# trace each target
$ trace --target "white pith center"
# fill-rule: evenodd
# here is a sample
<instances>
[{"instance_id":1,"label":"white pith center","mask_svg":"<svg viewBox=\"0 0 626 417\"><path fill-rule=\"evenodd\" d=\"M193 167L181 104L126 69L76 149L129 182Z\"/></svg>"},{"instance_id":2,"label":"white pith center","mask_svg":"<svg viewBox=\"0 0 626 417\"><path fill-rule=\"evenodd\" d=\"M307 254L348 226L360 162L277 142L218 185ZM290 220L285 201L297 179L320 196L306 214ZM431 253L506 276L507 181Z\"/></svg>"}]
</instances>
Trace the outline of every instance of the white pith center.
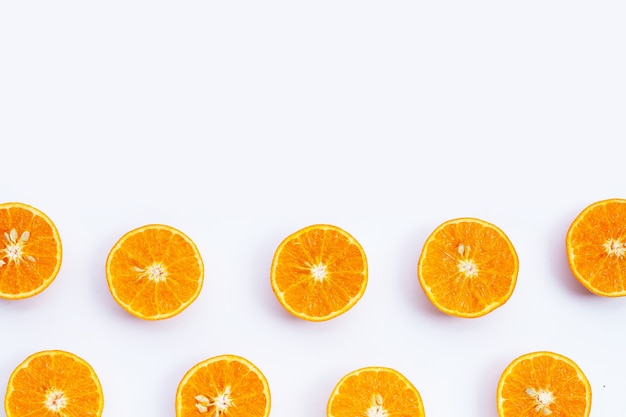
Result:
<instances>
[{"instance_id":1,"label":"white pith center","mask_svg":"<svg viewBox=\"0 0 626 417\"><path fill-rule=\"evenodd\" d=\"M327 277L327 266L321 263L318 263L318 264L311 267L310 270L312 276L316 281L320 281Z\"/></svg>"},{"instance_id":2,"label":"white pith center","mask_svg":"<svg viewBox=\"0 0 626 417\"><path fill-rule=\"evenodd\" d=\"M139 278L146 278L151 281L156 282L165 282L168 274L167 270L163 264L159 262L156 262L151 265L145 268L141 268L137 267L135 269L139 274Z\"/></svg>"},{"instance_id":3,"label":"white pith center","mask_svg":"<svg viewBox=\"0 0 626 417\"><path fill-rule=\"evenodd\" d=\"M383 407L383 399L380 394L376 394L372 396L371 404L365 413L365 417L388 417L389 415L388 411Z\"/></svg>"},{"instance_id":4,"label":"white pith center","mask_svg":"<svg viewBox=\"0 0 626 417\"><path fill-rule=\"evenodd\" d=\"M463 244L459 244L457 248L458 253L462 256L462 259L458 261L457 267L460 272L469 278L477 276L479 271L477 266L473 260L469 258L470 247Z\"/></svg>"},{"instance_id":5,"label":"white pith center","mask_svg":"<svg viewBox=\"0 0 626 417\"><path fill-rule=\"evenodd\" d=\"M196 403L195 405L199 412L204 413L210 412L213 417L220 417L224 415L229 407L234 406L234 404L230 396L231 390L230 386L227 386L223 392L213 397L208 397L202 394L195 396Z\"/></svg>"},{"instance_id":6,"label":"white pith center","mask_svg":"<svg viewBox=\"0 0 626 417\"><path fill-rule=\"evenodd\" d=\"M539 413L543 415L550 415L552 412L549 407L554 401L554 398L551 392L547 390L540 390L538 391L532 388L527 388L525 392L528 395L534 398L535 402L535 406L534 410Z\"/></svg>"},{"instance_id":7,"label":"white pith center","mask_svg":"<svg viewBox=\"0 0 626 417\"><path fill-rule=\"evenodd\" d=\"M24 231L20 236L15 228L10 230L12 231L4 233L5 247L4 249L0 250L0 267L8 263L14 262L18 266L22 261L26 260L34 263L37 260L32 256L24 254L24 247L30 238L30 231Z\"/></svg>"},{"instance_id":8,"label":"white pith center","mask_svg":"<svg viewBox=\"0 0 626 417\"><path fill-rule=\"evenodd\" d=\"M605 242L603 246L606 252L610 256L615 256L621 258L626 256L626 243L621 241L620 239L610 239Z\"/></svg>"},{"instance_id":9,"label":"white pith center","mask_svg":"<svg viewBox=\"0 0 626 417\"><path fill-rule=\"evenodd\" d=\"M47 394L45 402L45 406L52 412L58 412L62 409L67 406L67 398L64 393L65 392L55 389L51 389Z\"/></svg>"},{"instance_id":10,"label":"white pith center","mask_svg":"<svg viewBox=\"0 0 626 417\"><path fill-rule=\"evenodd\" d=\"M478 275L478 269L476 265L473 261L468 259L469 260L463 260L459 261L458 265L457 265L460 272L462 273L467 277L473 277L477 275Z\"/></svg>"},{"instance_id":11,"label":"white pith center","mask_svg":"<svg viewBox=\"0 0 626 417\"><path fill-rule=\"evenodd\" d=\"M20 257L21 259L21 245L17 244L10 244L6 246L6 253L10 261L11 260L19 260Z\"/></svg>"}]
</instances>

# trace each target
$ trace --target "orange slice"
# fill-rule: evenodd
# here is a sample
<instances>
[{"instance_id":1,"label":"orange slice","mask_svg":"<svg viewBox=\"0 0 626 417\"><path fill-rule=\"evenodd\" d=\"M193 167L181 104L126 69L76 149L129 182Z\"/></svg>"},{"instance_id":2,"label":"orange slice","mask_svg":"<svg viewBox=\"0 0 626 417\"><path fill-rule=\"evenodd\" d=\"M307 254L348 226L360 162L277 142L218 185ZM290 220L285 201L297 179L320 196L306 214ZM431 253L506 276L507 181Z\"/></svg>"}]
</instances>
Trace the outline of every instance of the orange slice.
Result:
<instances>
[{"instance_id":1,"label":"orange slice","mask_svg":"<svg viewBox=\"0 0 626 417\"><path fill-rule=\"evenodd\" d=\"M482 220L471 218L460 218L447 221L437 227L427 239L423 247L418 263L418 273L419 281L429 300L442 312L459 317L472 318L482 316L503 305L511 296L515 287L518 273L518 259L515 249L504 232L494 225Z\"/></svg>"},{"instance_id":2,"label":"orange slice","mask_svg":"<svg viewBox=\"0 0 626 417\"><path fill-rule=\"evenodd\" d=\"M593 203L584 209L574 220L568 230L566 237L566 247L569 266L573 274L580 283L590 291L598 295L615 297L626 295L626 199L610 199Z\"/></svg>"},{"instance_id":3,"label":"orange slice","mask_svg":"<svg viewBox=\"0 0 626 417\"><path fill-rule=\"evenodd\" d=\"M123 235L110 251L106 264L106 277L111 294L118 304L131 314L143 319L153 320L164 319L177 315L190 305L198 296L202 287L204 275L203 261L196 245L190 238L175 228L164 225L152 224L135 229Z\"/></svg>"},{"instance_id":4,"label":"orange slice","mask_svg":"<svg viewBox=\"0 0 626 417\"><path fill-rule=\"evenodd\" d=\"M7 299L21 299L33 296L41 292L49 286L55 278L60 270L62 258L62 246L57 228L47 215L35 208L25 204L16 202L0 204L0 231L3 235L3 244L0 244L0 297Z\"/></svg>"},{"instance_id":5,"label":"orange slice","mask_svg":"<svg viewBox=\"0 0 626 417\"><path fill-rule=\"evenodd\" d=\"M271 269L271 286L277 298L284 308L295 316L310 321L324 321L338 316L353 307L362 296L366 288L368 276L367 263L365 252L357 240L345 231L333 225L316 224L302 229L285 238L278 247L273 258Z\"/></svg>"},{"instance_id":6,"label":"orange slice","mask_svg":"<svg viewBox=\"0 0 626 417\"><path fill-rule=\"evenodd\" d=\"M421 417L425 415L422 399L418 391L406 377L394 369L383 367L366 367L351 372L344 376L337 384L331 394L327 406L327 417L378 416L402 416Z\"/></svg>"},{"instance_id":7,"label":"orange slice","mask_svg":"<svg viewBox=\"0 0 626 417\"><path fill-rule=\"evenodd\" d=\"M36 353L26 358L12 373L8 382L5 400L5 411L7 417L49 417L90 416L97 417L102 415L104 403L102 388L99 380L93 368L83 359L71 353L58 350L50 350Z\"/></svg>"},{"instance_id":8,"label":"orange slice","mask_svg":"<svg viewBox=\"0 0 626 417\"><path fill-rule=\"evenodd\" d=\"M185 417L206 415L208 417L269 417L271 399L268 382L262 372L253 364L245 358L234 355L222 355L207 359L194 365L184 376L178 386L176 396L176 417Z\"/></svg>"},{"instance_id":9,"label":"orange slice","mask_svg":"<svg viewBox=\"0 0 626 417\"><path fill-rule=\"evenodd\" d=\"M585 375L576 363L570 359L562 355L550 352L532 352L519 357L509 364L500 378L497 389L497 407L499 417L536 417L549 415L553 417L589 417L591 406L591 387Z\"/></svg>"}]
</instances>

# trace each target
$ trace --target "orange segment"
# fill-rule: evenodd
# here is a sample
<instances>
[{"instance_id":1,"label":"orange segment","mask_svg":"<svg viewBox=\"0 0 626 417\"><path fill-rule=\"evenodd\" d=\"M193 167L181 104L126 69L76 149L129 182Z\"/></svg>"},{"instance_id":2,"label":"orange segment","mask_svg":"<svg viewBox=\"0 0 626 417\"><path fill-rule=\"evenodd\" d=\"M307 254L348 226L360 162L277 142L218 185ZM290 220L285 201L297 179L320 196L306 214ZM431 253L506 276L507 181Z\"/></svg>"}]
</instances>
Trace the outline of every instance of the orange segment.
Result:
<instances>
[{"instance_id":1,"label":"orange segment","mask_svg":"<svg viewBox=\"0 0 626 417\"><path fill-rule=\"evenodd\" d=\"M418 391L406 377L394 369L382 367L366 367L351 372L344 376L335 387L330 396L327 406L327 417L380 416L402 416L421 417L425 415L422 400Z\"/></svg>"},{"instance_id":2,"label":"orange segment","mask_svg":"<svg viewBox=\"0 0 626 417\"><path fill-rule=\"evenodd\" d=\"M50 350L36 353L25 359L12 373L8 382L5 400L5 411L7 417L91 416L97 417L102 415L104 403L103 394L100 382L93 368L83 359L71 353L58 350Z\"/></svg>"},{"instance_id":3,"label":"orange segment","mask_svg":"<svg viewBox=\"0 0 626 417\"><path fill-rule=\"evenodd\" d=\"M221 355L202 361L191 368L184 376L178 386L176 396L176 417L204 416L211 417L217 416L232 417L269 417L271 399L268 382L260 370L253 364L245 358L234 355Z\"/></svg>"},{"instance_id":4,"label":"orange segment","mask_svg":"<svg viewBox=\"0 0 626 417\"><path fill-rule=\"evenodd\" d=\"M574 220L568 230L566 238L566 246L568 261L571 271L578 281L590 291L598 295L615 297L626 295L626 199L610 199L593 203L584 209Z\"/></svg>"},{"instance_id":5,"label":"orange segment","mask_svg":"<svg viewBox=\"0 0 626 417\"><path fill-rule=\"evenodd\" d=\"M368 275L365 252L359 243L347 232L335 226L318 224L301 229L284 239L277 248L271 265L271 286L277 298L284 308L297 317L312 321L328 320L341 314L353 307L362 296L366 288Z\"/></svg>"},{"instance_id":6,"label":"orange segment","mask_svg":"<svg viewBox=\"0 0 626 417\"><path fill-rule=\"evenodd\" d=\"M41 292L49 286L55 278L60 270L62 258L62 246L57 228L47 215L35 208L22 203L13 202L0 204L0 230L2 242L0 246L0 297L7 299L21 299L33 296Z\"/></svg>"},{"instance_id":7,"label":"orange segment","mask_svg":"<svg viewBox=\"0 0 626 417\"><path fill-rule=\"evenodd\" d=\"M442 312L456 316L470 318L482 316L503 305L510 297L515 287L518 271L518 259L515 249L504 232L494 225L482 220L470 218L448 220L435 229L425 242L418 263L418 273L419 281L429 300Z\"/></svg>"},{"instance_id":8,"label":"orange segment","mask_svg":"<svg viewBox=\"0 0 626 417\"><path fill-rule=\"evenodd\" d=\"M519 357L509 364L500 378L497 389L497 405L499 417L536 417L549 415L553 417L589 417L591 406L591 387L585 375L576 363L570 359L562 355L550 352L532 352Z\"/></svg>"},{"instance_id":9,"label":"orange segment","mask_svg":"<svg viewBox=\"0 0 626 417\"><path fill-rule=\"evenodd\" d=\"M109 253L106 265L106 275L109 288L114 299L128 312L140 318L152 320L164 319L177 315L186 308L198 297L203 283L204 271L202 258L194 242L180 231L170 226L153 224L144 226L131 231L122 236Z\"/></svg>"}]
</instances>

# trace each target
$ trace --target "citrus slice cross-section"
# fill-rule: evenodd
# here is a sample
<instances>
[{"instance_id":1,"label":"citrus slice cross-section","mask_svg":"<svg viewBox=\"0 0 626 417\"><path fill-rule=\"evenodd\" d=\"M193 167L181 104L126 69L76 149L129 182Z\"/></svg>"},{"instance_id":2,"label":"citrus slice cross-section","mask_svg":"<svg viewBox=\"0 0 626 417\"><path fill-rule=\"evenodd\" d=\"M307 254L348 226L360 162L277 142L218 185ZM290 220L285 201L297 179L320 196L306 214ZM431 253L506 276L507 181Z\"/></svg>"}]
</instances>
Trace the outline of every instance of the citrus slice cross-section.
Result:
<instances>
[{"instance_id":1,"label":"citrus slice cross-section","mask_svg":"<svg viewBox=\"0 0 626 417\"><path fill-rule=\"evenodd\" d=\"M0 230L2 242L0 246L0 297L7 299L21 299L33 296L41 292L49 286L55 278L60 270L62 258L62 247L60 238L57 228L48 216L39 210L26 204L17 202L0 204Z\"/></svg>"},{"instance_id":2,"label":"citrus slice cross-section","mask_svg":"<svg viewBox=\"0 0 626 417\"><path fill-rule=\"evenodd\" d=\"M271 400L268 382L263 374L255 365L245 358L234 355L220 355L205 360L194 365L184 376L178 385L175 403L176 417L206 416L211 417L265 417L269 416Z\"/></svg>"},{"instance_id":3,"label":"citrus slice cross-section","mask_svg":"<svg viewBox=\"0 0 626 417\"><path fill-rule=\"evenodd\" d=\"M140 318L150 320L164 319L177 315L190 305L198 296L202 287L204 276L203 262L199 250L191 239L179 230L165 225L151 224L133 230L122 236L110 251L106 264L106 277L111 294L118 304L130 313Z\"/></svg>"},{"instance_id":4,"label":"citrus slice cross-section","mask_svg":"<svg viewBox=\"0 0 626 417\"><path fill-rule=\"evenodd\" d=\"M472 318L482 316L503 305L511 296L516 284L519 265L516 251L508 238L503 231L494 225L483 220L471 218L460 218L447 221L435 229L427 239L423 247L418 263L418 273L419 281L428 299L442 312L459 317Z\"/></svg>"},{"instance_id":5,"label":"citrus slice cross-section","mask_svg":"<svg viewBox=\"0 0 626 417\"><path fill-rule=\"evenodd\" d=\"M566 247L569 266L576 279L591 292L598 295L614 297L626 295L626 199L610 199L596 202L586 207L574 220L569 227L566 237Z\"/></svg>"},{"instance_id":6,"label":"citrus slice cross-section","mask_svg":"<svg viewBox=\"0 0 626 417\"><path fill-rule=\"evenodd\" d=\"M341 417L368 416L374 417L397 416L424 417L424 407L420 394L413 384L403 375L395 369L384 367L365 367L351 372L340 379L331 394L327 406L327 417Z\"/></svg>"},{"instance_id":7,"label":"citrus slice cross-section","mask_svg":"<svg viewBox=\"0 0 626 417\"><path fill-rule=\"evenodd\" d=\"M560 354L549 352L541 351L524 354L512 361L503 372L500 378L497 389L497 407L499 417L534 417L549 416L556 417L589 417L591 406L591 388L588 380L578 365L570 359Z\"/></svg>"},{"instance_id":8,"label":"citrus slice cross-section","mask_svg":"<svg viewBox=\"0 0 626 417\"><path fill-rule=\"evenodd\" d=\"M5 398L5 411L7 417L14 417L87 416L98 417L102 415L104 400L101 384L93 368L83 359L72 353L58 350L49 350L35 353L24 360L12 373L8 382Z\"/></svg>"},{"instance_id":9,"label":"citrus slice cross-section","mask_svg":"<svg viewBox=\"0 0 626 417\"><path fill-rule=\"evenodd\" d=\"M331 225L317 224L302 229L290 235L281 242L274 255L271 268L271 286L277 298L283 307L295 316L310 321L324 321L338 316L353 307L362 296L366 288L368 276L367 263L365 252L357 240L341 228Z\"/></svg>"}]
</instances>

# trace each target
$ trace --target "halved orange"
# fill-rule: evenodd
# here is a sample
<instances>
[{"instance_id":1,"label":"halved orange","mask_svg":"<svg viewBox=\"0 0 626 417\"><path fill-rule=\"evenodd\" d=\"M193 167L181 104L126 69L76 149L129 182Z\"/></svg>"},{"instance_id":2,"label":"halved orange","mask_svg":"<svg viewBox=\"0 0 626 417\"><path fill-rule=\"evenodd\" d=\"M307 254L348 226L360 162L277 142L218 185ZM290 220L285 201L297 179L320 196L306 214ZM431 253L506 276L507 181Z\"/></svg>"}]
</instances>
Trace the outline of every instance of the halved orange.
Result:
<instances>
[{"instance_id":1,"label":"halved orange","mask_svg":"<svg viewBox=\"0 0 626 417\"><path fill-rule=\"evenodd\" d=\"M424 408L420 393L410 381L402 374L394 369L386 367L365 367L353 371L342 377L331 393L327 406L327 417L347 417L362 416L381 417L392 416L421 417L425 415Z\"/></svg>"},{"instance_id":2,"label":"halved orange","mask_svg":"<svg viewBox=\"0 0 626 417\"><path fill-rule=\"evenodd\" d=\"M49 417L90 416L97 417L102 415L104 404L103 392L99 379L91 365L81 358L72 353L59 350L48 350L35 353L26 358L21 364L14 369L8 381L4 404L7 417Z\"/></svg>"},{"instance_id":3,"label":"halved orange","mask_svg":"<svg viewBox=\"0 0 626 417\"><path fill-rule=\"evenodd\" d=\"M269 386L267 380L261 371L251 361L236 355L220 355L202 361L193 366L184 376L178 385L175 404L177 417L187 417L205 415L209 417L265 417L269 416L271 401Z\"/></svg>"},{"instance_id":4,"label":"halved orange","mask_svg":"<svg viewBox=\"0 0 626 417\"><path fill-rule=\"evenodd\" d=\"M590 291L598 295L613 297L626 295L626 199L609 199L595 202L585 208L574 220L569 227L566 237L566 247L569 266L573 274L580 283Z\"/></svg>"},{"instance_id":5,"label":"halved orange","mask_svg":"<svg viewBox=\"0 0 626 417\"><path fill-rule=\"evenodd\" d=\"M62 260L62 248L61 241L57 228L50 218L43 212L27 204L16 202L0 203L0 231L3 235L4 245L0 245L0 297L7 299L21 299L33 296L41 292L49 286L56 277L60 269Z\"/></svg>"},{"instance_id":6,"label":"halved orange","mask_svg":"<svg viewBox=\"0 0 626 417\"><path fill-rule=\"evenodd\" d=\"M560 354L543 351L524 354L512 361L503 372L499 381L497 389L497 407L499 417L533 417L549 415L555 417L586 417L590 415L592 393L589 381L578 365L572 360Z\"/></svg>"},{"instance_id":7,"label":"halved orange","mask_svg":"<svg viewBox=\"0 0 626 417\"><path fill-rule=\"evenodd\" d=\"M281 242L274 255L271 268L271 286L277 298L283 307L295 316L310 321L323 321L339 316L354 306L364 293L367 284L368 274L366 255L358 241L347 232L336 226L324 224L316 224L304 228L290 235Z\"/></svg>"},{"instance_id":8,"label":"halved orange","mask_svg":"<svg viewBox=\"0 0 626 417\"><path fill-rule=\"evenodd\" d=\"M199 295L203 284L204 274L203 260L195 243L184 233L170 226L157 224L150 224L133 230L122 236L110 251L106 264L106 275L109 289L115 301L128 312L142 319L155 320L164 319L177 315L190 305Z\"/></svg>"},{"instance_id":9,"label":"halved orange","mask_svg":"<svg viewBox=\"0 0 626 417\"><path fill-rule=\"evenodd\" d=\"M517 254L510 240L500 228L483 220L472 218L459 218L446 221L435 229L425 241L418 263L418 273L419 281L427 297L442 312L459 317L472 318L482 316L503 305L511 296L516 284L519 265Z\"/></svg>"}]
</instances>

